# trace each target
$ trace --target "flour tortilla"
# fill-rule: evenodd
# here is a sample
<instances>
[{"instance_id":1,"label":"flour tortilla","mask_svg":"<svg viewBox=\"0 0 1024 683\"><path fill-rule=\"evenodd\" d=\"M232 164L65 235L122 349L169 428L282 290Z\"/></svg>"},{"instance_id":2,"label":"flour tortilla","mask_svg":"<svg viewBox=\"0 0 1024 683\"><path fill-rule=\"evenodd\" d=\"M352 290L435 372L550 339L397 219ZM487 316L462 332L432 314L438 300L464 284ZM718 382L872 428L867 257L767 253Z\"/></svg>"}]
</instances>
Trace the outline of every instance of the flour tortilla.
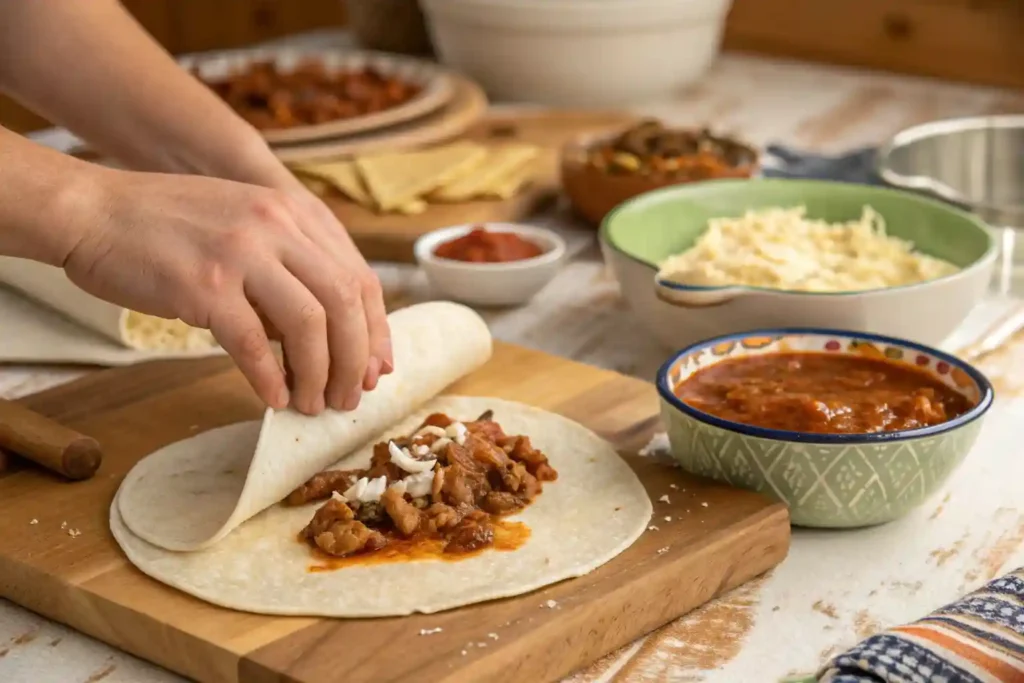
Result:
<instances>
[{"instance_id":1,"label":"flour tortilla","mask_svg":"<svg viewBox=\"0 0 1024 683\"><path fill-rule=\"evenodd\" d=\"M383 377L375 390L364 395L358 409L349 413L329 411L315 418L292 412L267 410L262 421L233 426L229 439L219 442L222 432L207 432L180 444L162 449L142 460L129 473L121 485L119 509L125 525L136 536L158 547L175 551L192 551L212 546L245 521L284 498L291 490L418 408L456 380L483 365L491 356L492 340L485 322L471 309L449 302L431 302L402 309L389 315L396 371Z\"/></svg>"},{"instance_id":2,"label":"flour tortilla","mask_svg":"<svg viewBox=\"0 0 1024 683\"><path fill-rule=\"evenodd\" d=\"M110 526L115 538L135 567L159 581L214 604L238 610L268 614L337 617L377 617L437 612L487 600L523 594L594 570L628 548L645 529L653 512L650 499L634 473L607 442L582 426L565 418L517 403L491 398L439 397L333 467L343 470L368 466L374 441L411 432L429 412L442 412L466 421L489 409L506 432L526 434L545 453L559 474L557 481L546 483L539 498L513 519L524 522L532 532L525 544L514 551L490 550L457 562L425 561L355 566L324 572L309 572L313 560L309 548L295 538L321 504L315 503L293 508L277 505L264 510L212 547L192 553L169 552L134 536L122 515L127 510L124 488L110 508ZM172 445L153 455L170 462L203 462L197 453L230 468L242 465L242 457L226 463L219 453L232 451L232 445L251 438L252 424L231 425ZM165 498L149 500L149 515L175 519L184 511L176 502ZM200 509L197 518L210 513L209 497L197 494L188 504ZM277 454L286 463L301 455L301 448Z\"/></svg>"},{"instance_id":3,"label":"flour tortilla","mask_svg":"<svg viewBox=\"0 0 1024 683\"><path fill-rule=\"evenodd\" d=\"M25 259L10 257L0 257L0 282L35 302L57 312L93 332L122 347L142 351L172 353L177 356L211 355L222 352L209 332L192 328L179 320L168 320L134 312L95 297L76 286L60 268Z\"/></svg>"}]
</instances>

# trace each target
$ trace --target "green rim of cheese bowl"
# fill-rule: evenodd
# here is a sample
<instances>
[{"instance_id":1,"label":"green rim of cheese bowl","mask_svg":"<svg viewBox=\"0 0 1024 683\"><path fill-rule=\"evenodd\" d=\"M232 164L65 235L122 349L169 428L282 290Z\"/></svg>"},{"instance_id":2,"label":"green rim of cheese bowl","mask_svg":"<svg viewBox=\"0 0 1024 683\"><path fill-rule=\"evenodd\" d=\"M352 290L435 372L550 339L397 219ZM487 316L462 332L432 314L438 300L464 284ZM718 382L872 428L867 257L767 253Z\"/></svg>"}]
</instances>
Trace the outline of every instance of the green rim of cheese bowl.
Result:
<instances>
[{"instance_id":1,"label":"green rim of cheese bowl","mask_svg":"<svg viewBox=\"0 0 1024 683\"><path fill-rule=\"evenodd\" d=\"M774 207L806 206L808 216L833 222L853 220L860 216L864 206L869 206L885 217L887 234L911 241L922 252L948 261L961 268L959 272L931 281L889 288L883 291L925 286L933 282L963 277L968 270L989 266L994 263L998 250L995 240L983 222L973 215L942 202L903 191L858 184L816 180L757 179L753 180L722 180L678 185L646 193L624 202L611 211L602 222L600 230L601 241L628 258L649 265L655 273L664 259L689 249L706 229L709 219L742 215L745 211ZM865 290L849 292L794 292L756 287L700 287L673 285L682 289L705 290L736 289L808 296L854 296L882 290Z\"/></svg>"},{"instance_id":2,"label":"green rim of cheese bowl","mask_svg":"<svg viewBox=\"0 0 1024 683\"><path fill-rule=\"evenodd\" d=\"M903 517L938 492L973 446L995 395L989 382L982 373L964 361L936 349L902 339L843 330L790 328L752 331L718 337L694 344L672 355L659 370L656 382L673 457L689 472L744 489L756 491L787 503L794 526L848 528L876 525ZM782 351L821 352L879 358L910 364L971 399L975 405L967 413L937 425L913 430L856 434L819 434L768 429L722 419L687 405L675 395L674 388L696 371L728 359Z\"/></svg>"}]
</instances>

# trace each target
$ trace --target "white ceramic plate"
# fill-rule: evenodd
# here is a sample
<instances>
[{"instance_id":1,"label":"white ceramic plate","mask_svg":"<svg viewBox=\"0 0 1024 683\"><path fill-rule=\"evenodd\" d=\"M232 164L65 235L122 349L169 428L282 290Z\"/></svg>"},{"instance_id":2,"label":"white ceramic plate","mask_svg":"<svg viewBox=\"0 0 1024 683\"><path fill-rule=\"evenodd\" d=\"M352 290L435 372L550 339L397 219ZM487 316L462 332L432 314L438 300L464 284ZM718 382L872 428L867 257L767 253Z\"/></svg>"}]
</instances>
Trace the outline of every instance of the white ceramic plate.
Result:
<instances>
[{"instance_id":1,"label":"white ceramic plate","mask_svg":"<svg viewBox=\"0 0 1024 683\"><path fill-rule=\"evenodd\" d=\"M428 61L369 51L279 48L257 48L206 53L181 57L178 61L184 68L197 71L203 79L220 79L242 70L255 62L270 61L283 70L291 69L306 61L319 61L329 73L371 67L385 75L392 76L419 86L421 90L416 96L401 105L375 113L313 125L260 131L270 144L300 143L330 137L337 137L379 129L426 115L445 105L454 93L454 80L448 71Z\"/></svg>"}]
</instances>

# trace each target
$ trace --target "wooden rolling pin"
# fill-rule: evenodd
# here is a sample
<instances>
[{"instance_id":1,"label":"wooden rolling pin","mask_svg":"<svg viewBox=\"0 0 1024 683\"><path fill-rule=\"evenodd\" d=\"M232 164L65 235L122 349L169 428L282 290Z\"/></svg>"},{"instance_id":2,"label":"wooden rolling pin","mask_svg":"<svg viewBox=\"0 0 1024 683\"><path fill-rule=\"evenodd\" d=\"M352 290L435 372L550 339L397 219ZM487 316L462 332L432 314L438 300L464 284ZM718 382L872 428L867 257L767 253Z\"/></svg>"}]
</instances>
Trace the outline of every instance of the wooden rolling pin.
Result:
<instances>
[{"instance_id":1,"label":"wooden rolling pin","mask_svg":"<svg viewBox=\"0 0 1024 683\"><path fill-rule=\"evenodd\" d=\"M42 466L69 479L82 480L92 477L101 464L102 455L98 442L92 438L81 434L14 402L0 399L0 447Z\"/></svg>"}]
</instances>

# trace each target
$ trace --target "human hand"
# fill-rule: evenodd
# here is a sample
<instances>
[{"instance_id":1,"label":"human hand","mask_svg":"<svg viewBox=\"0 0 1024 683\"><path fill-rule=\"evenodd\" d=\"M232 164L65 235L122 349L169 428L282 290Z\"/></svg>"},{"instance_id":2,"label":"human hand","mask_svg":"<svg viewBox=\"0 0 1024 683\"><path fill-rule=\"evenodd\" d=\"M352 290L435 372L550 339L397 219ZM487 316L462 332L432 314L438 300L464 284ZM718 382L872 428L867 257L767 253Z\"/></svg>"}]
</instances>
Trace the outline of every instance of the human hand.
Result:
<instances>
[{"instance_id":1,"label":"human hand","mask_svg":"<svg viewBox=\"0 0 1024 683\"><path fill-rule=\"evenodd\" d=\"M327 406L348 411L357 407L363 390L373 390L380 375L392 371L391 340L379 281L329 210L312 193L296 190L279 190L205 177L139 173L102 169L96 171L93 209L74 219L78 240L63 264L70 280L93 295L130 309L167 318L179 318L193 326L209 329L239 367L260 397L274 409L291 405L303 413L316 414ZM294 375L290 392L284 371L270 349L269 334L280 333L284 354Z\"/></svg>"}]
</instances>

